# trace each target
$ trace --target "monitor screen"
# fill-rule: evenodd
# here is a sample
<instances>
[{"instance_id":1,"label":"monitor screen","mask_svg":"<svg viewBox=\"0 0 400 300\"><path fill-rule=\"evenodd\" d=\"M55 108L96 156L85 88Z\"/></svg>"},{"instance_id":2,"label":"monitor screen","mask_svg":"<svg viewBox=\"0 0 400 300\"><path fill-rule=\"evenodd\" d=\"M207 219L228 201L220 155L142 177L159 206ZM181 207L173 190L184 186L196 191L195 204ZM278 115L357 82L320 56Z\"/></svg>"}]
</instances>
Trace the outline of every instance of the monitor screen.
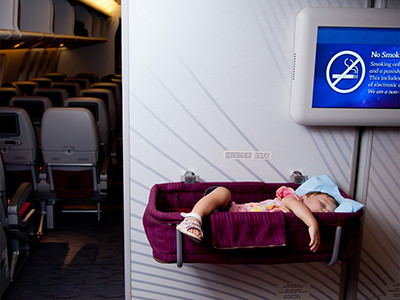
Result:
<instances>
[{"instance_id":1,"label":"monitor screen","mask_svg":"<svg viewBox=\"0 0 400 300\"><path fill-rule=\"evenodd\" d=\"M41 119L44 112L44 106L43 102L39 101L35 101L29 100L31 101L27 101L19 100L21 101L16 101L14 102L14 106L24 109L29 115L32 121L32 123L36 124L40 124L41 123Z\"/></svg>"},{"instance_id":2,"label":"monitor screen","mask_svg":"<svg viewBox=\"0 0 400 300\"><path fill-rule=\"evenodd\" d=\"M34 93L36 94L35 95L47 97L51 101L53 106L56 107L62 107L63 105L64 97L63 99L63 94L59 91L38 91Z\"/></svg>"},{"instance_id":3,"label":"monitor screen","mask_svg":"<svg viewBox=\"0 0 400 300\"><path fill-rule=\"evenodd\" d=\"M108 102L109 99L107 94L106 93L90 92L85 91L83 94L83 96L88 97L92 97L102 99L107 109L109 107Z\"/></svg>"},{"instance_id":4,"label":"monitor screen","mask_svg":"<svg viewBox=\"0 0 400 300\"><path fill-rule=\"evenodd\" d=\"M98 107L96 103L78 102L69 102L68 105L70 107L76 107L85 108L92 112L93 115L97 123L98 119Z\"/></svg>"},{"instance_id":5,"label":"monitor screen","mask_svg":"<svg viewBox=\"0 0 400 300\"><path fill-rule=\"evenodd\" d=\"M346 27L318 27L317 40L312 107L329 108L381 108L400 109L400 28L368 28Z\"/></svg>"},{"instance_id":6,"label":"monitor screen","mask_svg":"<svg viewBox=\"0 0 400 300\"><path fill-rule=\"evenodd\" d=\"M296 17L293 72L290 110L292 118L298 123L304 125L335 126L400 126L400 13L398 9L336 8L304 8Z\"/></svg>"},{"instance_id":7,"label":"monitor screen","mask_svg":"<svg viewBox=\"0 0 400 300\"><path fill-rule=\"evenodd\" d=\"M20 132L18 122L18 117L16 114L3 112L5 113L0 113L0 136L3 137L12 137L19 136Z\"/></svg>"}]
</instances>

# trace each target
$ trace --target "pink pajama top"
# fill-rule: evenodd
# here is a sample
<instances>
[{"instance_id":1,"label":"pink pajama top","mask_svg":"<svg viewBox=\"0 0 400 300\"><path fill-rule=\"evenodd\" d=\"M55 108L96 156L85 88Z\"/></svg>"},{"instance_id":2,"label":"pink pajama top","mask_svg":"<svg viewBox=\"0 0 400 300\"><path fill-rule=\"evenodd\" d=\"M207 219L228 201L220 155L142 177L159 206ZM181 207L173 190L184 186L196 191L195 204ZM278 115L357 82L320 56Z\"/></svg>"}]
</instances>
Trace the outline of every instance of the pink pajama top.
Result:
<instances>
[{"instance_id":1,"label":"pink pajama top","mask_svg":"<svg viewBox=\"0 0 400 300\"><path fill-rule=\"evenodd\" d=\"M280 200L284 198L290 196L295 198L301 201L300 196L296 195L293 189L289 187L281 186L276 192L276 197L273 199L269 199L259 202L253 202L242 204L237 204L233 202L228 212L271 212L280 211L280 207L285 205Z\"/></svg>"}]
</instances>

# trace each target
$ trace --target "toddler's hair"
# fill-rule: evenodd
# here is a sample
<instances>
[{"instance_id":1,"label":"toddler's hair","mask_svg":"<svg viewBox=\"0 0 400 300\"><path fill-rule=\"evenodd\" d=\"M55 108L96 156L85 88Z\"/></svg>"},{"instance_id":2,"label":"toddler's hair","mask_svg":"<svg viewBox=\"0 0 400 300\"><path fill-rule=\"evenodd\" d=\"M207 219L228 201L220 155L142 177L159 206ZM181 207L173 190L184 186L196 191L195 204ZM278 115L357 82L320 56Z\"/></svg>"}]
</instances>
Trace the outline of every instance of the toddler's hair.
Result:
<instances>
[{"instance_id":1,"label":"toddler's hair","mask_svg":"<svg viewBox=\"0 0 400 300\"><path fill-rule=\"evenodd\" d=\"M332 199L333 199L334 203L335 201L336 206L338 206L338 203L335 198L330 195L326 193L315 191L310 191L312 192L308 192L306 195L306 196L319 195L325 195Z\"/></svg>"}]
</instances>

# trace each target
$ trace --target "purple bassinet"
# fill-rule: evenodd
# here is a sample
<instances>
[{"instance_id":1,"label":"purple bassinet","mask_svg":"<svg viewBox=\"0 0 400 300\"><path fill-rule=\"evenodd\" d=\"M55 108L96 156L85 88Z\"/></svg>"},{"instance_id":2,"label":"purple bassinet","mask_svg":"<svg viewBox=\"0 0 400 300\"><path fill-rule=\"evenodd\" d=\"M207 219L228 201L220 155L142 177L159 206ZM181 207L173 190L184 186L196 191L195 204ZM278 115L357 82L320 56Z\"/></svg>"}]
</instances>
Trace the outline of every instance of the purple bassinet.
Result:
<instances>
[{"instance_id":1,"label":"purple bassinet","mask_svg":"<svg viewBox=\"0 0 400 300\"><path fill-rule=\"evenodd\" d=\"M216 212L203 219L204 238L200 245L185 237L181 246L179 242L180 238L175 227L183 219L179 212L189 212L194 205L203 195L206 189L213 186L223 186L229 189L232 195L232 201L239 203L255 202L274 198L276 190L283 185L295 188L299 186L292 183L229 182L214 182L187 184L180 182L154 185L150 192L149 201L143 216L144 229L153 251L153 257L159 262L170 263L182 261L190 263L198 262L205 263L236 264L268 264L315 261L329 261L335 251L339 260L349 262L356 256L360 243L361 218L363 210L353 213L313 213L320 224L321 238L321 246L316 253L310 252L308 244L309 240L308 227L292 213L272 212L250 212L242 213ZM339 227L342 235L335 235ZM334 251L334 244L339 248ZM341 242L335 244L335 239Z\"/></svg>"}]
</instances>

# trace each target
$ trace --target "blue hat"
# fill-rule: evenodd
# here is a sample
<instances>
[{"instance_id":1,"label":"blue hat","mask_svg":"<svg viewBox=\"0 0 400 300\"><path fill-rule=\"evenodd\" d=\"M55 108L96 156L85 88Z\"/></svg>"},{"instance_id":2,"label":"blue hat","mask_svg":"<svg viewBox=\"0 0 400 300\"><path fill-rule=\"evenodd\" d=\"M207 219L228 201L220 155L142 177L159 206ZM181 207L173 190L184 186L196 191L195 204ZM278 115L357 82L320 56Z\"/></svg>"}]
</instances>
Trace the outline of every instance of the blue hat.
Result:
<instances>
[{"instance_id":1,"label":"blue hat","mask_svg":"<svg viewBox=\"0 0 400 300\"><path fill-rule=\"evenodd\" d=\"M335 210L335 212L355 212L359 210L365 206L358 202L351 199L345 198L342 196L337 185L336 185L328 175L322 175L320 176L315 176L309 179L296 189L296 194L301 197L301 196L313 191L320 192L328 194L334 198L337 202L338 206Z\"/></svg>"}]
</instances>

